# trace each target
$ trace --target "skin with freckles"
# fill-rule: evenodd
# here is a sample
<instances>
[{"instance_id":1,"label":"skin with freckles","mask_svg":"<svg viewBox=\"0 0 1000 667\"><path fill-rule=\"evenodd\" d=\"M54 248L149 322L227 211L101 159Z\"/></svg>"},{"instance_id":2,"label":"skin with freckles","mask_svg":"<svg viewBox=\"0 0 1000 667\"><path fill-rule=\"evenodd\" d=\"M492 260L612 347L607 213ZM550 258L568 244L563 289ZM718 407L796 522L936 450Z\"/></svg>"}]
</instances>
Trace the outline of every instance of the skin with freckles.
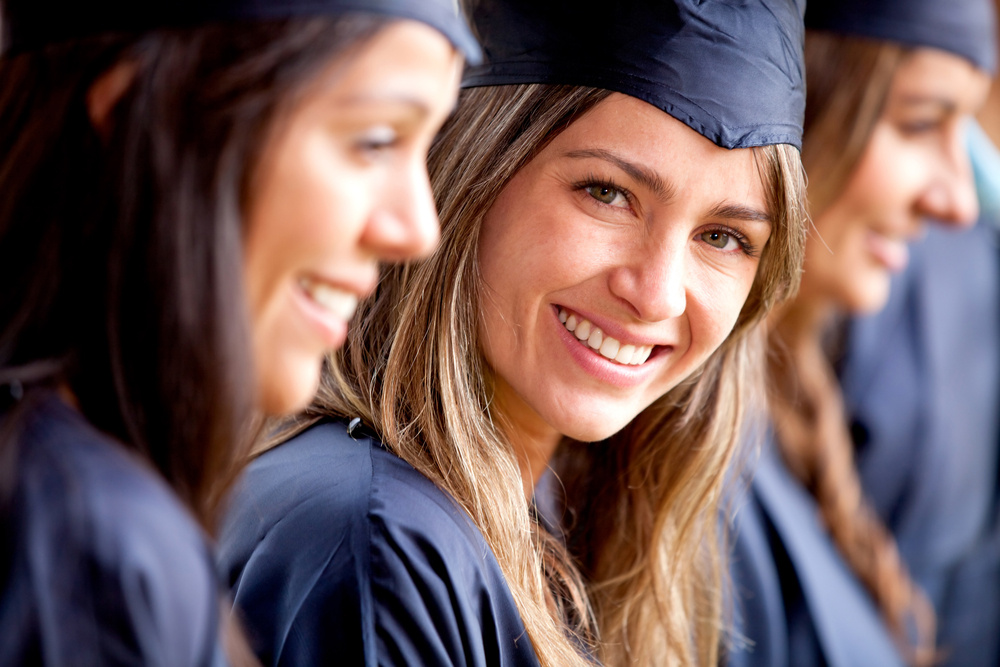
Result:
<instances>
[{"instance_id":1,"label":"skin with freckles","mask_svg":"<svg viewBox=\"0 0 1000 667\"><path fill-rule=\"evenodd\" d=\"M891 274L903 270L907 262L906 243L920 235L928 217L947 225L966 226L975 222L978 212L971 169L964 146L963 124L982 104L990 87L987 75L959 56L935 49L923 48L914 50L895 72L886 104L859 163L839 198L814 217L815 231L806 245L805 267L798 302L808 302L821 309L865 313L879 310L887 301Z\"/></svg>"},{"instance_id":2,"label":"skin with freckles","mask_svg":"<svg viewBox=\"0 0 1000 667\"><path fill-rule=\"evenodd\" d=\"M729 335L748 295L771 230L763 186L751 149L725 150L653 106L618 93L605 100L557 136L510 181L484 219L479 246L480 269L485 288L481 328L485 356L496 377L496 402L531 478L537 478L562 435L589 442L611 436L696 369ZM558 314L564 309L625 343L655 345L649 359L638 366L610 361L566 330Z\"/></svg>"},{"instance_id":3,"label":"skin with freckles","mask_svg":"<svg viewBox=\"0 0 1000 667\"><path fill-rule=\"evenodd\" d=\"M343 344L354 305L375 287L378 260L396 261L428 254L438 241L439 228L425 165L428 146L455 103L462 59L439 32L419 22L401 21L381 30L346 62L336 62L292 114L263 157L252 191L245 255L245 275L252 326L253 351L261 406L268 415L288 414L304 407L317 389L323 354Z\"/></svg>"}]
</instances>

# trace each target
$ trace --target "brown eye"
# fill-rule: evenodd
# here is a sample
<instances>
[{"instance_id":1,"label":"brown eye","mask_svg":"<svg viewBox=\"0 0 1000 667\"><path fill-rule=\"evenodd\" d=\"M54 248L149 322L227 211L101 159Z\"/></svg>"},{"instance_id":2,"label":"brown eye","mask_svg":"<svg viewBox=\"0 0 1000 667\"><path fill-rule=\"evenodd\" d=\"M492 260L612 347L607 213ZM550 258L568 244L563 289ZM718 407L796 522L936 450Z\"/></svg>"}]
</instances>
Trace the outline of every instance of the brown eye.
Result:
<instances>
[{"instance_id":1,"label":"brown eye","mask_svg":"<svg viewBox=\"0 0 1000 667\"><path fill-rule=\"evenodd\" d=\"M705 232L701 236L702 240L710 245L711 245L720 249L726 249L733 240L730 234L718 230Z\"/></svg>"},{"instance_id":2,"label":"brown eye","mask_svg":"<svg viewBox=\"0 0 1000 667\"><path fill-rule=\"evenodd\" d=\"M586 187L587 193L595 199L607 205L619 207L627 207L628 203L626 198L620 190L606 185L599 184L595 184Z\"/></svg>"}]
</instances>

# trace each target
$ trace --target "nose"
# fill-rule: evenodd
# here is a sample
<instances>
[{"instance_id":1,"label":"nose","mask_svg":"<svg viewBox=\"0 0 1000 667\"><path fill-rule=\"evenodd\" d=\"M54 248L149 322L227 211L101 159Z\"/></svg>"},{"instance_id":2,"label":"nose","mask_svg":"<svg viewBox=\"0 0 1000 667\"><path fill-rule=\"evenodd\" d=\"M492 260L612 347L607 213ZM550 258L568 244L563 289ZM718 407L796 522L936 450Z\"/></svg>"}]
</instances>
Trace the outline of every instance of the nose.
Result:
<instances>
[{"instance_id":1,"label":"nose","mask_svg":"<svg viewBox=\"0 0 1000 667\"><path fill-rule=\"evenodd\" d=\"M609 279L609 288L613 294L628 304L638 319L648 322L657 322L679 317L685 312L687 303L687 268L686 243L673 240L658 247L648 244L643 249L626 251L632 259L611 271Z\"/></svg>"},{"instance_id":2,"label":"nose","mask_svg":"<svg viewBox=\"0 0 1000 667\"><path fill-rule=\"evenodd\" d=\"M394 174L395 178L387 180L363 233L361 244L382 261L403 261L427 256L435 249L440 236L440 226L424 160L418 159L413 161L404 172Z\"/></svg>"},{"instance_id":3,"label":"nose","mask_svg":"<svg viewBox=\"0 0 1000 667\"><path fill-rule=\"evenodd\" d=\"M965 141L964 125L951 133L946 144L943 158L937 164L931 181L919 200L920 213L949 226L968 227L974 224L979 214L979 208L972 168Z\"/></svg>"}]
</instances>

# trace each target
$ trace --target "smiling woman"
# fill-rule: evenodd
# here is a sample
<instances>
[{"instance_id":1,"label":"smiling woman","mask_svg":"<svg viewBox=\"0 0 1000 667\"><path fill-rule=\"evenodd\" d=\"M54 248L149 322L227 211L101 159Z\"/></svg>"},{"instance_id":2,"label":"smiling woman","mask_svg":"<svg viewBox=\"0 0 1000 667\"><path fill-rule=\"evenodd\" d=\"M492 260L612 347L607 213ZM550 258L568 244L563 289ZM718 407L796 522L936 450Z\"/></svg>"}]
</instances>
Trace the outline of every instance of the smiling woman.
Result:
<instances>
[{"instance_id":1,"label":"smiling woman","mask_svg":"<svg viewBox=\"0 0 1000 667\"><path fill-rule=\"evenodd\" d=\"M819 318L827 317L831 308L844 312L865 313L881 309L888 297L890 276L903 270L907 263L907 243L921 234L928 218L952 225L969 226L978 214L970 164L965 151L964 124L983 103L989 87L988 74L966 58L944 50L928 48L906 49L900 45L812 32L809 51L815 60L816 84L815 128L804 146L803 160L816 178L810 193L818 239L807 247L800 305L813 304ZM824 97L858 95L844 90L834 92L837 63L847 59L873 64L868 86L860 88L866 98L849 136L852 143L842 152L828 150L845 134L843 115L836 114L820 101Z\"/></svg>"},{"instance_id":2,"label":"smiling woman","mask_svg":"<svg viewBox=\"0 0 1000 667\"><path fill-rule=\"evenodd\" d=\"M222 495L246 458L247 436L260 416L288 414L306 405L316 389L324 354L342 343L357 300L373 290L378 262L426 255L439 236L424 161L432 138L455 102L462 48L474 56L479 50L449 1L272 0L207 3L3 0L4 50L0 62L0 408L0 665L213 665L252 660L226 614L210 547Z\"/></svg>"},{"instance_id":3,"label":"smiling woman","mask_svg":"<svg viewBox=\"0 0 1000 667\"><path fill-rule=\"evenodd\" d=\"M756 276L761 252L772 234L766 190L752 152L724 150L650 104L615 93L556 136L510 180L483 219L478 252L483 289L481 336L484 355L496 378L494 404L513 425L513 435L532 434L537 442L521 446L527 479L537 481L562 436L588 442L601 440L620 430L649 405L695 371L731 332Z\"/></svg>"},{"instance_id":4,"label":"smiling woman","mask_svg":"<svg viewBox=\"0 0 1000 667\"><path fill-rule=\"evenodd\" d=\"M754 328L772 305L795 290L804 236L803 178L797 149L802 104L800 7L791 2L670 2L638 0L618 4L607 22L590 21L605 4L586 0L565 13L547 3L492 0L466 3L491 62L468 70L458 108L431 149L429 168L442 219L441 247L428 259L385 269L373 299L361 304L342 352L332 356L316 402L252 463L223 533L223 562L238 606L268 662L455 665L714 664L720 627L721 553L715 513L745 415L761 392L760 340ZM734 92L759 86L762 71L768 88L751 97Z\"/></svg>"},{"instance_id":5,"label":"smiling woman","mask_svg":"<svg viewBox=\"0 0 1000 667\"><path fill-rule=\"evenodd\" d=\"M536 607L520 610L541 634L554 607L562 627L534 642L550 642L570 629L606 664L713 664L718 633L719 558L712 509L719 502L725 471L733 459L741 425L760 391L759 342L754 328L772 304L794 289L803 236L802 182L795 151L787 145L726 150L643 100L600 89L548 85L485 86L462 92L458 112L431 153L432 176L443 216L442 250L416 272L400 274L366 316L368 341L377 342L390 321L394 347L415 350L421 331L437 332L438 350L417 359L422 376L461 378L457 390L442 394L450 429L480 442L474 449L431 419L419 418L423 430L441 438L430 461L404 433L396 446L476 512L493 549L534 551L548 583ZM382 323L387 305L403 291L424 294L432 284L443 284L454 312L440 312L428 300L416 300L395 319ZM433 412L425 397L406 391L402 402L383 406L382 419L398 421ZM383 388L354 378L363 391L403 391L394 378L408 354L390 357ZM635 349L627 367L600 354L605 335ZM462 482L434 470L453 457L479 469ZM523 500L533 496L543 524L524 527ZM505 496L519 488L494 482L513 462L523 495ZM514 567L524 554L501 563L531 591L533 574ZM451 157L463 151L480 158L471 170ZM462 367L450 364L444 350L462 350ZM333 410L359 409L360 402L342 407L323 391ZM488 397L488 423L483 423L481 396ZM526 530L534 530L535 545L524 544ZM709 243L724 229L728 240Z\"/></svg>"},{"instance_id":6,"label":"smiling woman","mask_svg":"<svg viewBox=\"0 0 1000 667\"><path fill-rule=\"evenodd\" d=\"M451 109L462 60L435 29L413 21L385 27L355 54L348 68L336 62L316 81L264 150L248 196L249 219L244 270L254 334L253 352L262 408L270 415L288 414L304 407L315 393L323 352L341 347L358 300L375 288L378 260L390 261L426 255L435 245L440 232L423 161L432 137Z\"/></svg>"},{"instance_id":7,"label":"smiling woman","mask_svg":"<svg viewBox=\"0 0 1000 667\"><path fill-rule=\"evenodd\" d=\"M976 219L977 205L965 140L965 126L985 98L995 57L993 9L989 0L966 0L945 4L922 0L850 2L816 0L808 5L805 55L808 81L803 161L808 170L815 235L808 239L800 293L776 311L769 322L772 433L753 484L750 502L739 518L733 574L739 630L752 644L732 651L733 665L931 665L947 659L948 645L938 650L934 609L911 577L894 538L885 524L906 500L878 517L864 497L854 459L854 445L836 372L844 316L878 311L888 299L891 276L905 269L908 259L907 242L923 232L927 217L949 226L968 226ZM899 351L908 360L912 348Z\"/></svg>"}]
</instances>

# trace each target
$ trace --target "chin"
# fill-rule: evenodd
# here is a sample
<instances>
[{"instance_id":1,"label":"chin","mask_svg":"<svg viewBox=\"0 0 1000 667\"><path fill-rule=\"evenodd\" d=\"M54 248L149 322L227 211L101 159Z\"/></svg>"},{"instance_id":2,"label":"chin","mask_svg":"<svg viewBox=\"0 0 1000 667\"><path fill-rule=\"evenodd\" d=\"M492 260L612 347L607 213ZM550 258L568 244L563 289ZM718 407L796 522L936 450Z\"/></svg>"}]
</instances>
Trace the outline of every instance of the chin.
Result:
<instances>
[{"instance_id":1,"label":"chin","mask_svg":"<svg viewBox=\"0 0 1000 667\"><path fill-rule=\"evenodd\" d=\"M259 394L260 398L258 407L265 415L273 417L282 417L296 414L307 408L315 396L319 383L319 363L309 369L303 369L299 374L289 374L281 378L275 378L262 384Z\"/></svg>"},{"instance_id":2,"label":"chin","mask_svg":"<svg viewBox=\"0 0 1000 667\"><path fill-rule=\"evenodd\" d=\"M890 279L887 275L878 279L868 280L865 284L856 286L855 289L849 291L842 300L841 306L844 311L851 315L858 316L870 315L878 312L883 309L888 301L890 289Z\"/></svg>"},{"instance_id":3,"label":"chin","mask_svg":"<svg viewBox=\"0 0 1000 667\"><path fill-rule=\"evenodd\" d=\"M581 424L581 420L570 420L557 430L566 437L582 442L598 442L613 436L630 423L631 419L623 421L610 416L604 417L589 411L587 420Z\"/></svg>"}]
</instances>

